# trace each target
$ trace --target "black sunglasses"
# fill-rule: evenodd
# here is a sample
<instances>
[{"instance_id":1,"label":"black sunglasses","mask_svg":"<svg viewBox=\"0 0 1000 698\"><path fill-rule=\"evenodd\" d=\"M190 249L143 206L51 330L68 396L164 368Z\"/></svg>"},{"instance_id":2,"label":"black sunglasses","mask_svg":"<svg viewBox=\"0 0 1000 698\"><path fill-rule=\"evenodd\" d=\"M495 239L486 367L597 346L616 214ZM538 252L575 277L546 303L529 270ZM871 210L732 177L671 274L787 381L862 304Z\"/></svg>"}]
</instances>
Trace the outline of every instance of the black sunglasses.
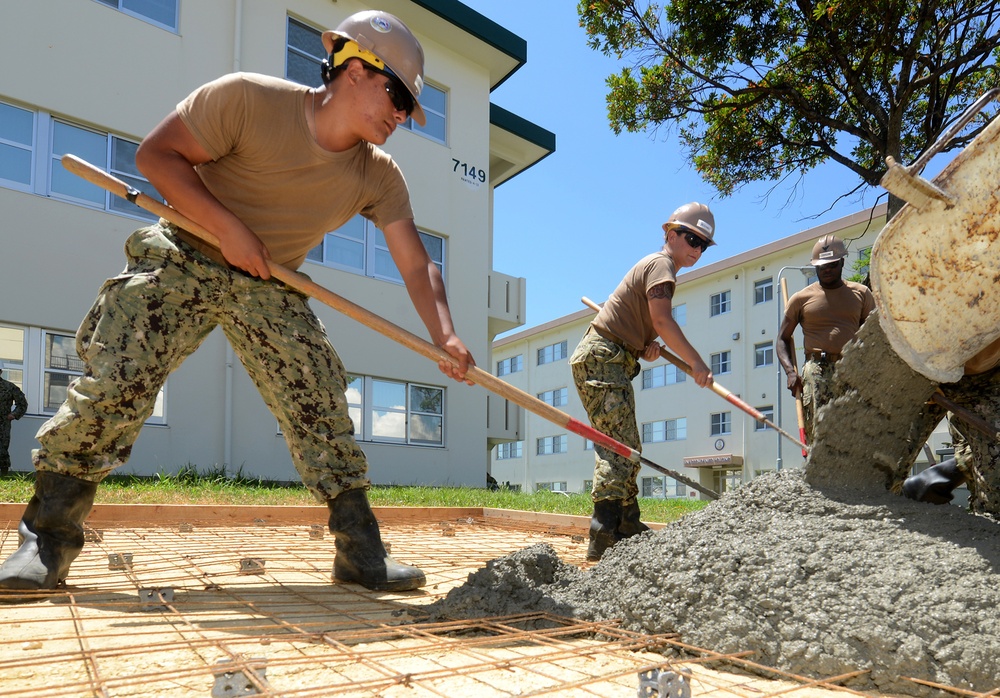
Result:
<instances>
[{"instance_id":1,"label":"black sunglasses","mask_svg":"<svg viewBox=\"0 0 1000 698\"><path fill-rule=\"evenodd\" d=\"M409 118L414 108L414 100L397 75L388 69L379 69L366 63L364 67L370 71L389 78L388 82L385 85L385 89L394 107L398 111L404 111Z\"/></svg>"},{"instance_id":2,"label":"black sunglasses","mask_svg":"<svg viewBox=\"0 0 1000 698\"><path fill-rule=\"evenodd\" d=\"M682 235L687 244L693 248L699 248L703 254L709 247L710 243L703 238L696 234L691 232L678 230L678 234Z\"/></svg>"}]
</instances>

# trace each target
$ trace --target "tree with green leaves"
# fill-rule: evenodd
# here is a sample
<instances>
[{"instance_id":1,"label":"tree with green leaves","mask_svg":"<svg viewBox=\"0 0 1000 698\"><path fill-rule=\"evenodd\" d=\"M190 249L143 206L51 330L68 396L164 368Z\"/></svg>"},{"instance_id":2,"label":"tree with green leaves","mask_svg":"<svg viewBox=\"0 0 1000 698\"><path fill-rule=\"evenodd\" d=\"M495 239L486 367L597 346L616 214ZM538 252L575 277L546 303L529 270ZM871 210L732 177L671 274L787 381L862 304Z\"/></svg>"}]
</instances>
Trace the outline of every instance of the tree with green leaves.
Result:
<instances>
[{"instance_id":1,"label":"tree with green leaves","mask_svg":"<svg viewBox=\"0 0 1000 698\"><path fill-rule=\"evenodd\" d=\"M908 165L987 90L1000 84L997 59L1000 54L1000 9L997 2L966 0L827 0L806 3L789 0L675 0L663 6L640 0L582 0L577 8L591 47L627 63L619 73L609 76L608 110L612 130L639 132L660 127L676 128L681 142L700 175L726 197L747 183L795 180L822 163L833 160L857 174L858 184L839 199L879 185L888 155ZM964 129L942 152L963 148L997 112L995 102ZM890 217L903 205L890 196Z\"/></svg>"}]
</instances>

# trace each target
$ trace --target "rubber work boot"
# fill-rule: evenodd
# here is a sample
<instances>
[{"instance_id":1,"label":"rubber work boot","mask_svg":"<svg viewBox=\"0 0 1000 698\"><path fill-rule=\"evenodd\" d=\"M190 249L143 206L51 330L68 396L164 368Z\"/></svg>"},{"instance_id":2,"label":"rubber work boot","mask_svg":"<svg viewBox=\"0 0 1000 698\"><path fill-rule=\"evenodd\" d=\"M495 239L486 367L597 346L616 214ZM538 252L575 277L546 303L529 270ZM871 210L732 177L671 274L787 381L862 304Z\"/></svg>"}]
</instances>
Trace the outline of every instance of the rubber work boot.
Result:
<instances>
[{"instance_id":1,"label":"rubber work boot","mask_svg":"<svg viewBox=\"0 0 1000 698\"><path fill-rule=\"evenodd\" d=\"M648 526L641 522L640 517L640 510L637 499L634 498L623 504L623 508L621 520L618 529L619 534L623 538L634 536L644 532L650 530Z\"/></svg>"},{"instance_id":2,"label":"rubber work boot","mask_svg":"<svg viewBox=\"0 0 1000 698\"><path fill-rule=\"evenodd\" d=\"M966 481L966 475L957 468L957 459L950 459L931 467L905 480L902 487L902 491L905 496L913 500L938 504L944 504L950 502L953 498L953 490Z\"/></svg>"},{"instance_id":3,"label":"rubber work boot","mask_svg":"<svg viewBox=\"0 0 1000 698\"><path fill-rule=\"evenodd\" d=\"M71 564L82 550L84 543L83 523L92 507L98 484L58 473L39 471L36 476L35 493L26 508L18 528L20 546L0 567L0 589L32 590L53 589L66 578Z\"/></svg>"},{"instance_id":4,"label":"rubber work boot","mask_svg":"<svg viewBox=\"0 0 1000 698\"><path fill-rule=\"evenodd\" d=\"M327 502L330 510L329 528L335 537L337 551L333 569L333 577L339 581L357 583L371 590L380 591L403 591L417 589L426 583L425 574L418 568L397 562L386 551L380 536L379 526L370 507L365 489L356 489L343 492L334 499Z\"/></svg>"},{"instance_id":5,"label":"rubber work boot","mask_svg":"<svg viewBox=\"0 0 1000 698\"><path fill-rule=\"evenodd\" d=\"M594 561L600 560L606 550L624 537L618 530L622 519L623 501L619 499L605 499L594 501L594 510L590 524L589 543L587 555L587 561Z\"/></svg>"}]
</instances>

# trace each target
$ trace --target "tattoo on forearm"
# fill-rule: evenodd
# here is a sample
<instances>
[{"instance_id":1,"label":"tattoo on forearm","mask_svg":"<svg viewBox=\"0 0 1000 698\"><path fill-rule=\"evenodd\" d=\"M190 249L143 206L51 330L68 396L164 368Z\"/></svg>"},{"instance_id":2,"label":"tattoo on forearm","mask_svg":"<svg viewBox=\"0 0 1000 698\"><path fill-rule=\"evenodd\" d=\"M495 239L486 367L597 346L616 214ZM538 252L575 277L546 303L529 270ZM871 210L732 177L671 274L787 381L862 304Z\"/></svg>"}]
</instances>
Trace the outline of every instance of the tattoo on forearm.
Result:
<instances>
[{"instance_id":1,"label":"tattoo on forearm","mask_svg":"<svg viewBox=\"0 0 1000 698\"><path fill-rule=\"evenodd\" d=\"M674 284L665 281L664 283L658 284L649 289L647 295L649 299L654 299L661 298L672 299L674 292Z\"/></svg>"}]
</instances>

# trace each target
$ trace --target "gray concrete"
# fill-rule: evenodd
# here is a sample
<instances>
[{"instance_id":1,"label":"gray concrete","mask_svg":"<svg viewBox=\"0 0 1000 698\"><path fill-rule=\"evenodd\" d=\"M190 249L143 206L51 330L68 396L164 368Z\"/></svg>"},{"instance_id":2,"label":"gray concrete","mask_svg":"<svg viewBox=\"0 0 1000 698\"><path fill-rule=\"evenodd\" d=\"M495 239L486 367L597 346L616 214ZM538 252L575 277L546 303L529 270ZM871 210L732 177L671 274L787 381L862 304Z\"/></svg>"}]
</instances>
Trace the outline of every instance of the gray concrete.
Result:
<instances>
[{"instance_id":1,"label":"gray concrete","mask_svg":"<svg viewBox=\"0 0 1000 698\"><path fill-rule=\"evenodd\" d=\"M796 470L761 477L664 529L621 541L587 572L561 562L550 546L537 545L491 562L429 609L435 618L471 618L541 610L591 620L621 619L625 628L652 633L678 632L684 642L725 653L755 650L755 661L810 677L831 676L866 668L870 673L848 684L857 689L927 696L936 693L899 677L908 676L981 692L1000 687L1000 526L955 507L917 503L883 492L862 492L849 488L815 489Z\"/></svg>"}]
</instances>

